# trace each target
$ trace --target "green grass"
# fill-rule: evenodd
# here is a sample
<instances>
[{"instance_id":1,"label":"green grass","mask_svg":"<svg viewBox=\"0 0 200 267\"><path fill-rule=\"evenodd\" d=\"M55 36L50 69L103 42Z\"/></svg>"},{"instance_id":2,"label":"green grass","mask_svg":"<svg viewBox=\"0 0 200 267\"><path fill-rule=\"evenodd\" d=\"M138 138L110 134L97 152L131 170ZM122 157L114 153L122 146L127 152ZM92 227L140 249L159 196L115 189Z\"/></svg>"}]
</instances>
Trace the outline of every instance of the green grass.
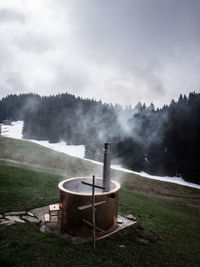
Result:
<instances>
[{"instance_id":1,"label":"green grass","mask_svg":"<svg viewBox=\"0 0 200 267\"><path fill-rule=\"evenodd\" d=\"M52 234L40 233L38 225L29 223L6 226L0 225L0 266L102 266L199 266L200 258L200 242L199 191L167 183L156 182L135 176L114 171L112 175L122 182L122 188L119 195L119 213L123 215L131 213L137 217L137 224L121 231L103 240L97 242L97 247L94 251L90 243L75 245ZM78 175L82 172L89 173L96 170L93 164L54 152L49 154L49 150L33 144L29 142L13 141L14 139L0 138L0 154L5 160L0 160L0 214L9 211L29 210L38 207L47 205L58 201L58 192L57 185L59 181L67 177ZM48 163L50 157L53 163L58 158L57 165L63 166L62 171ZM6 159L17 161L16 153L23 164L11 162ZM6 151L4 155L2 148ZM25 157L23 162L21 156Z\"/></svg>"},{"instance_id":2,"label":"green grass","mask_svg":"<svg viewBox=\"0 0 200 267\"><path fill-rule=\"evenodd\" d=\"M11 163L7 163L3 161L0 161L0 197L1 201L0 212L1 213L8 211L27 210L36 207L44 206L50 203L58 201L58 190L57 188L58 182L64 178L62 176L53 174L49 172L42 171L36 168L30 169L27 167L23 167L19 165Z\"/></svg>"},{"instance_id":3,"label":"green grass","mask_svg":"<svg viewBox=\"0 0 200 267\"><path fill-rule=\"evenodd\" d=\"M119 200L119 213L123 215L130 213L134 214L137 218L138 224L122 231L104 240L97 242L97 248L94 252L90 243L78 245L74 245L67 241L50 234L44 234L39 231L39 226L28 223L8 226L0 226L0 265L5 266L115 266L197 266L200 259L199 249L200 245L200 220L198 216L178 202L174 200L156 196L156 195L147 195L136 192L129 192L125 190L121 190ZM58 195L57 184L62 178L62 177L34 167L31 170L26 167L11 163L0 161L0 203L1 201L0 213L13 210L28 210L32 208L46 205L58 201ZM124 244L124 248L119 247Z\"/></svg>"},{"instance_id":4,"label":"green grass","mask_svg":"<svg viewBox=\"0 0 200 267\"><path fill-rule=\"evenodd\" d=\"M79 176L84 176L96 174L97 175L101 175L102 171L102 167L98 165L93 164L87 161L70 156L66 155L67 154L57 152L53 150L31 142L29 141L24 141L11 138L7 138L0 135L0 159L8 159L12 161L16 161L28 165L35 165L66 176L66 177Z\"/></svg>"},{"instance_id":5,"label":"green grass","mask_svg":"<svg viewBox=\"0 0 200 267\"><path fill-rule=\"evenodd\" d=\"M63 154L33 143L28 141L24 141L0 136L0 159L4 159L11 162L20 163L31 168L34 166L38 167L42 170L61 175L67 178L79 176L90 176L94 175L98 176L102 176L102 166L80 159ZM199 190L171 183L164 182L148 179L135 174L130 174L114 170L111 170L111 178L119 182L125 189L149 193L151 193L168 197L177 197L187 199L187 203L190 203L190 207L196 209L200 206L200 201Z\"/></svg>"}]
</instances>

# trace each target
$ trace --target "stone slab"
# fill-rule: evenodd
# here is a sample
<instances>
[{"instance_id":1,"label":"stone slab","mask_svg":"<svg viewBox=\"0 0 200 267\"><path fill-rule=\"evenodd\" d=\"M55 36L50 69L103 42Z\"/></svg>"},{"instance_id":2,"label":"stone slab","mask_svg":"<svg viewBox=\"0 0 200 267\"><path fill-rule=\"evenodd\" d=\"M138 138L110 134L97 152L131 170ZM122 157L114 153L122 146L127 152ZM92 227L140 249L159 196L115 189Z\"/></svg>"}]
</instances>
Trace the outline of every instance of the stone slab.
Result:
<instances>
[{"instance_id":1,"label":"stone slab","mask_svg":"<svg viewBox=\"0 0 200 267\"><path fill-rule=\"evenodd\" d=\"M32 223L38 223L41 221L39 219L32 216L27 216L29 215L25 216L26 215L22 216L22 219L24 219Z\"/></svg>"},{"instance_id":2,"label":"stone slab","mask_svg":"<svg viewBox=\"0 0 200 267\"><path fill-rule=\"evenodd\" d=\"M26 213L26 211L13 211L11 212L7 212L3 215L6 216L14 216L17 215L15 216L20 215L25 215Z\"/></svg>"},{"instance_id":3,"label":"stone slab","mask_svg":"<svg viewBox=\"0 0 200 267\"><path fill-rule=\"evenodd\" d=\"M3 220L5 221L1 221L0 224L1 225L10 225L15 224L15 221Z\"/></svg>"},{"instance_id":4,"label":"stone slab","mask_svg":"<svg viewBox=\"0 0 200 267\"><path fill-rule=\"evenodd\" d=\"M30 216L34 217L34 214L32 212L28 211L27 214Z\"/></svg>"},{"instance_id":5,"label":"stone slab","mask_svg":"<svg viewBox=\"0 0 200 267\"><path fill-rule=\"evenodd\" d=\"M5 216L6 219L13 222L24 223L25 223L22 219L21 220L19 216Z\"/></svg>"},{"instance_id":6,"label":"stone slab","mask_svg":"<svg viewBox=\"0 0 200 267\"><path fill-rule=\"evenodd\" d=\"M133 221L126 218L120 215L118 215L118 220L120 221L120 225L119 223L117 228L118 229L116 229L112 232L105 235L101 237L97 238L97 240L100 240L105 238L119 231L132 225L136 223L137 223L137 221Z\"/></svg>"},{"instance_id":7,"label":"stone slab","mask_svg":"<svg viewBox=\"0 0 200 267\"><path fill-rule=\"evenodd\" d=\"M34 216L38 218L40 221L44 222L44 217L45 213L49 213L49 207L47 206L43 207L30 210L30 212L34 214Z\"/></svg>"}]
</instances>

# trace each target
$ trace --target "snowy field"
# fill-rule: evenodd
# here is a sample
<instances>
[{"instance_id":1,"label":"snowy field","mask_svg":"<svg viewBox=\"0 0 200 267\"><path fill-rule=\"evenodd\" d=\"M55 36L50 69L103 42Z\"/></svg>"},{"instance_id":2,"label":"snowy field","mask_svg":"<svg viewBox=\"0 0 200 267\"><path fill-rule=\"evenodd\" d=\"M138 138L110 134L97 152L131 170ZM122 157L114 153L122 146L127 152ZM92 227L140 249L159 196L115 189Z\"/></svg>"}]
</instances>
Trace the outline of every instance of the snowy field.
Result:
<instances>
[{"instance_id":1,"label":"snowy field","mask_svg":"<svg viewBox=\"0 0 200 267\"><path fill-rule=\"evenodd\" d=\"M57 143L50 143L47 141L27 140L36 143L62 153L89 161L96 164L102 165L102 163L84 158L85 154L85 146L83 145L75 146L71 145L67 145L64 141ZM117 165L112 165L111 168L117 170L122 171L128 173L133 173L139 175L148 179L152 179L156 180L169 182L178 184L191 187L200 189L200 185L184 181L183 178L179 177L166 177L156 176L150 175L144 172L135 172ZM2 135L7 137L19 139L22 139L22 137L23 121L16 121L18 122L13 122L12 125L2 125Z\"/></svg>"},{"instance_id":2,"label":"snowy field","mask_svg":"<svg viewBox=\"0 0 200 267\"><path fill-rule=\"evenodd\" d=\"M200 189L200 185L184 181L185 180L181 177L179 177L173 176L175 177L163 176L156 176L148 174L144 172L136 172L128 169L122 168L123 167L117 165L113 165L112 168L117 170L122 171L129 173L133 173L149 179L152 179L162 181L174 183L178 184L195 188Z\"/></svg>"},{"instance_id":3,"label":"snowy field","mask_svg":"<svg viewBox=\"0 0 200 267\"><path fill-rule=\"evenodd\" d=\"M60 152L76 157L80 158L84 158L85 154L85 146L83 145L76 146L70 145L65 145L67 144L63 141L58 143L49 143L48 141L28 140L29 141L36 143L43 146L54 150ZM12 122L12 125L2 125L2 135L8 137L19 139L22 139L22 133L23 125L23 121L15 121L17 122Z\"/></svg>"}]
</instances>

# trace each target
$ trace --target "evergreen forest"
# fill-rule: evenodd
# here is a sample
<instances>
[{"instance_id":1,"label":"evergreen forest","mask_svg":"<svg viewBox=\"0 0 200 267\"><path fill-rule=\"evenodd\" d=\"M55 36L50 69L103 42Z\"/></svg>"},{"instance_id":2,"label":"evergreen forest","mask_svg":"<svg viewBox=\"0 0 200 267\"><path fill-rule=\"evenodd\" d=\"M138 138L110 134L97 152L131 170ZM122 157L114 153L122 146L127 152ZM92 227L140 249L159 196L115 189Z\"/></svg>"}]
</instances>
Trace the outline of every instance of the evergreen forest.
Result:
<instances>
[{"instance_id":1,"label":"evergreen forest","mask_svg":"<svg viewBox=\"0 0 200 267\"><path fill-rule=\"evenodd\" d=\"M180 176L188 181L200 184L200 94L193 92L188 95L180 95L178 101L171 100L170 105L166 105L161 108L154 108L153 102L149 107L139 102L135 107L127 106L124 108L118 104L108 104L91 99L85 99L66 93L53 96L41 96L34 94L8 95L0 100L0 122L7 120L13 121L24 120L23 137L27 139L46 140L53 143L63 140L68 144L78 145L83 144L86 146L86 157L101 161L103 156L103 145L106 141L112 143L112 160L113 164L120 164L127 168L137 171L144 171L151 174L166 176Z\"/></svg>"}]
</instances>

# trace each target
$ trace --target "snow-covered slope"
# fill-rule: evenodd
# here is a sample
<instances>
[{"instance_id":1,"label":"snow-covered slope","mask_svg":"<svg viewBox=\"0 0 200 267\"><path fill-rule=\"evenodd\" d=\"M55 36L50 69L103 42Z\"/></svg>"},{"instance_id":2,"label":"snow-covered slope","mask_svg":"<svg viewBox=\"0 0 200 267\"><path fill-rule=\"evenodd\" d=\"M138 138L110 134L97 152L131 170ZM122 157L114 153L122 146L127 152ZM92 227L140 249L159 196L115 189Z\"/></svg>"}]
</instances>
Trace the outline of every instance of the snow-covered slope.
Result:
<instances>
[{"instance_id":1,"label":"snow-covered slope","mask_svg":"<svg viewBox=\"0 0 200 267\"><path fill-rule=\"evenodd\" d=\"M54 150L60 152L79 158L98 164L102 165L102 163L91 160L86 159L84 158L85 154L85 146L83 145L76 146L68 145L63 141L58 143L50 143L47 141L28 140L35 143L36 143ZM156 176L150 175L144 172L135 172L117 165L112 165L111 168L128 173L133 173L149 179L153 179L156 180L169 182L178 184L191 187L200 189L200 185L184 181L183 178L179 177L166 177ZM12 125L2 125L2 135L8 137L19 139L22 139L22 137L23 121L17 121L12 123Z\"/></svg>"},{"instance_id":2,"label":"snow-covered slope","mask_svg":"<svg viewBox=\"0 0 200 267\"><path fill-rule=\"evenodd\" d=\"M1 128L2 133L0 133L4 136L18 139L22 139L22 133L23 125L23 121L15 121L17 122L12 122L12 125L3 125L2 123Z\"/></svg>"},{"instance_id":3,"label":"snow-covered slope","mask_svg":"<svg viewBox=\"0 0 200 267\"><path fill-rule=\"evenodd\" d=\"M116 165L112 165L112 168L118 170L123 171L129 173L133 173L149 179L152 179L162 181L174 183L178 184L195 188L200 189L200 185L184 181L185 180L181 177L179 177L157 176L151 175L144 172L135 172L131 170L123 168L120 166Z\"/></svg>"},{"instance_id":4,"label":"snow-covered slope","mask_svg":"<svg viewBox=\"0 0 200 267\"><path fill-rule=\"evenodd\" d=\"M63 141L62 141L58 143L50 143L47 141L29 140L30 141L52 149L59 152L62 152L71 156L77 157L80 158L84 158L85 154L85 146L83 145L76 146L70 145L65 145L67 144ZM12 122L12 125L2 125L2 135L8 137L19 139L22 139L22 133L23 125L23 121L15 121L17 122Z\"/></svg>"}]
</instances>

